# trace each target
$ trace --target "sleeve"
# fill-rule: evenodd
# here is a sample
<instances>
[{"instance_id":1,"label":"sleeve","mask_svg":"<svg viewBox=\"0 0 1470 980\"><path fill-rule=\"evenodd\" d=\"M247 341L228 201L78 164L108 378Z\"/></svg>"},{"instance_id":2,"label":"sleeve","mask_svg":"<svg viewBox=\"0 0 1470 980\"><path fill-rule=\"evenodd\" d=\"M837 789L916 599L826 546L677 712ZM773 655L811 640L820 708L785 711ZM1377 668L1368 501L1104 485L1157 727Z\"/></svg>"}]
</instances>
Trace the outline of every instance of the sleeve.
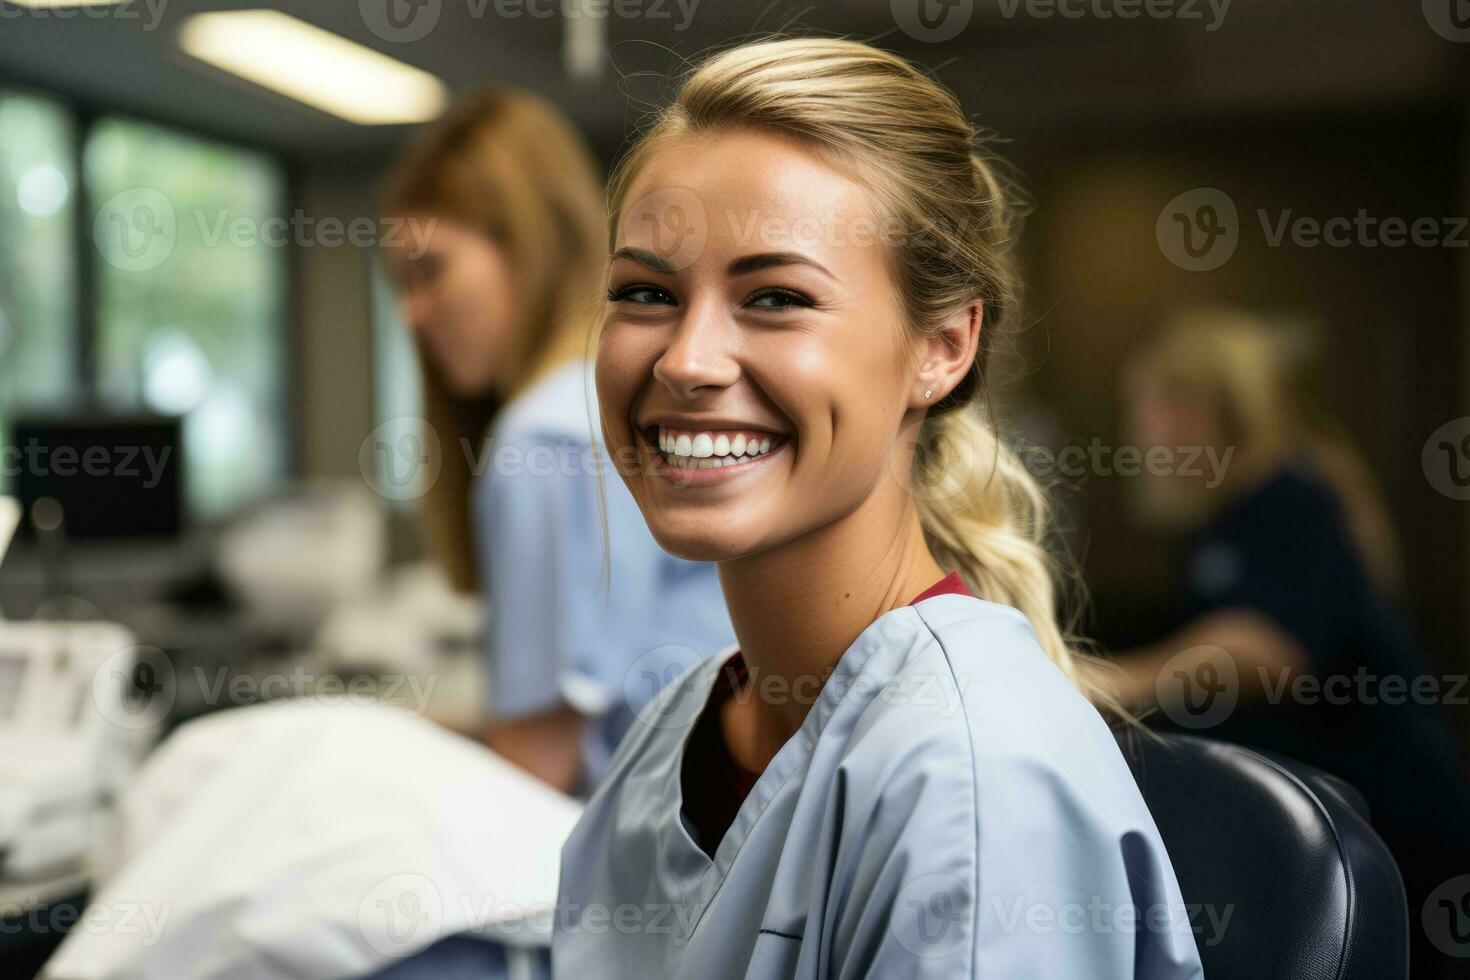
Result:
<instances>
[{"instance_id":1,"label":"sleeve","mask_svg":"<svg viewBox=\"0 0 1470 980\"><path fill-rule=\"evenodd\" d=\"M888 783L852 851L829 914L832 978L873 978L1086 977L1098 980L1196 980L1203 975L1189 921L1164 849L1151 824L1133 827L1101 811L1097 802L1059 773L1028 758L1001 763L1009 771L978 774L972 782L968 762L925 751L911 754ZM976 799L976 785L987 786L988 803Z\"/></svg>"},{"instance_id":2,"label":"sleeve","mask_svg":"<svg viewBox=\"0 0 1470 980\"><path fill-rule=\"evenodd\" d=\"M616 696L630 631L649 614L640 604L652 601L657 570L646 549L617 548L610 571L604 569L603 509L599 500L598 480L616 481L616 475L599 475L595 449L584 442L562 438L520 438L497 441L493 458L476 492L477 544L490 619L487 641L491 710L495 717L507 718L543 711L565 702L587 715L599 715Z\"/></svg>"},{"instance_id":3,"label":"sleeve","mask_svg":"<svg viewBox=\"0 0 1470 980\"><path fill-rule=\"evenodd\" d=\"M1338 666L1337 660L1360 613L1371 604L1371 586L1337 509L1325 498L1317 508L1303 505L1282 507L1279 513L1204 541L1190 557L1189 617L1226 609L1246 609L1267 617L1300 644L1316 671L1329 672Z\"/></svg>"}]
</instances>

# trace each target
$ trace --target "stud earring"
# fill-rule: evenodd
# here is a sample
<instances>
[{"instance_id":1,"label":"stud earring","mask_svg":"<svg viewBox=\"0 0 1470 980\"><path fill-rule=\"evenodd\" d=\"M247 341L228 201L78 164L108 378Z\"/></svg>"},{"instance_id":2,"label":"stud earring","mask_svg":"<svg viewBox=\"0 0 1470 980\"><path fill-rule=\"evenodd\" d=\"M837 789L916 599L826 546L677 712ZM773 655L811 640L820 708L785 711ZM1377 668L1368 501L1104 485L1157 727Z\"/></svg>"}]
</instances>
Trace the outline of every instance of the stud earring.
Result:
<instances>
[{"instance_id":1,"label":"stud earring","mask_svg":"<svg viewBox=\"0 0 1470 980\"><path fill-rule=\"evenodd\" d=\"M929 400L932 396L932 389L926 389L924 393L924 399Z\"/></svg>"}]
</instances>

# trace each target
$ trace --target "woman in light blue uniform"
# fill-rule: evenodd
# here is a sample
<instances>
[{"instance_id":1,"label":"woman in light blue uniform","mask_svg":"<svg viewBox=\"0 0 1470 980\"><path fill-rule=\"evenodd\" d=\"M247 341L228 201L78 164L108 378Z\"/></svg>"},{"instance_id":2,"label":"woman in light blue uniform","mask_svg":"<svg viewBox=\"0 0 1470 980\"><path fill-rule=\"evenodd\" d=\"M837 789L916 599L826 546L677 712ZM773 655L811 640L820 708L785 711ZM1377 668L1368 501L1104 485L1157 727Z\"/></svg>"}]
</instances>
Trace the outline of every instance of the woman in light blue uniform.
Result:
<instances>
[{"instance_id":1,"label":"woman in light blue uniform","mask_svg":"<svg viewBox=\"0 0 1470 980\"><path fill-rule=\"evenodd\" d=\"M488 465L475 490L477 541L491 615L489 632L491 716L503 721L545 715L566 706L585 719L579 741L581 769L573 790L594 786L637 712L657 691L651 680L727 647L733 635L712 565L673 558L655 544L636 504L590 431L597 413L588 362L576 358L556 368L503 411L486 446ZM599 501L599 478L606 492Z\"/></svg>"},{"instance_id":2,"label":"woman in light blue uniform","mask_svg":"<svg viewBox=\"0 0 1470 980\"><path fill-rule=\"evenodd\" d=\"M482 594L489 610L490 725L484 739L498 753L565 793L585 793L604 766L650 685L622 683L630 668L671 656L682 663L711 654L733 638L712 565L675 559L656 546L625 487L602 476L609 463L594 434L598 414L587 355L598 303L605 221L596 166L586 145L556 108L536 95L495 88L464 100L418 137L387 179L383 210L401 232L384 252L420 357L426 418L439 443L438 475L424 500L423 516L432 549L456 587ZM676 603L688 613L678 617L656 615Z\"/></svg>"},{"instance_id":3,"label":"woman in light blue uniform","mask_svg":"<svg viewBox=\"0 0 1470 980\"><path fill-rule=\"evenodd\" d=\"M1094 664L1070 650L1057 623L1041 491L980 415L986 359L1017 307L1002 188L953 96L905 61L854 41L776 40L729 50L701 64L612 178L612 264L596 372L608 450L639 459L621 473L655 537L672 554L716 561L738 644L686 672L642 709L563 851L552 960L555 976L610 978L1192 978L1202 974L1193 934L1165 848L1102 714L1110 702Z\"/></svg>"},{"instance_id":4,"label":"woman in light blue uniform","mask_svg":"<svg viewBox=\"0 0 1470 980\"><path fill-rule=\"evenodd\" d=\"M440 470L423 507L431 544L455 586L483 594L488 608L489 722L483 740L500 755L566 794L584 796L596 782L637 711L672 671L718 651L734 638L713 567L673 557L657 546L625 486L604 476L610 465L594 433L598 414L586 355L603 271L605 222L596 170L587 147L553 105L528 93L498 89L467 99L419 137L389 178L383 205L404 234L386 253L422 363L427 419L438 439ZM506 976L518 964L544 976L545 950L534 964L476 936L455 934L376 973L377 980ZM518 897L474 895L469 900L515 902ZM495 840L485 847L516 847L516 841ZM547 832L527 823L527 836Z\"/></svg>"}]
</instances>

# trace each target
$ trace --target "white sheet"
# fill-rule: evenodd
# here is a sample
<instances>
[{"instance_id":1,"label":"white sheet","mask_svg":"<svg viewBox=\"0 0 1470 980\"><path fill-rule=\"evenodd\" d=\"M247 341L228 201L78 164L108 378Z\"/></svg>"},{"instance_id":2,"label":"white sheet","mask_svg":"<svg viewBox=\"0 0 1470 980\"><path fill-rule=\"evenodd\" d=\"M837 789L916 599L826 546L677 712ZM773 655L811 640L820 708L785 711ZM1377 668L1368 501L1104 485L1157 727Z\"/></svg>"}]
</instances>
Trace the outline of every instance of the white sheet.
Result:
<instances>
[{"instance_id":1,"label":"white sheet","mask_svg":"<svg viewBox=\"0 0 1470 980\"><path fill-rule=\"evenodd\" d=\"M92 922L111 922L110 928L89 928L86 915L42 972L53 980L330 978L362 975L455 933L477 932L514 945L541 946L549 942L560 846L579 816L580 804L541 784L481 746L396 707L347 703L326 704L296 701L235 709L188 723L155 752L121 802L120 841L88 907Z\"/></svg>"}]
</instances>

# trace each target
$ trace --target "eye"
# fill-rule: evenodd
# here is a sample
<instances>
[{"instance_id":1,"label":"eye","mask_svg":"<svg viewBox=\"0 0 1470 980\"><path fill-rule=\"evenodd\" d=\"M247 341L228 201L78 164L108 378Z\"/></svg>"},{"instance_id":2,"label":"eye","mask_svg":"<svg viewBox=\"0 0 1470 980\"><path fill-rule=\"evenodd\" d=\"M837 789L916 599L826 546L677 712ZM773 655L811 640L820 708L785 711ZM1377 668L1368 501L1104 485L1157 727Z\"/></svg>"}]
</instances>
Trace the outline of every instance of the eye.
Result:
<instances>
[{"instance_id":1,"label":"eye","mask_svg":"<svg viewBox=\"0 0 1470 980\"><path fill-rule=\"evenodd\" d=\"M443 270L443 257L431 252L425 254L414 260L410 260L409 265L410 275L425 283L433 282Z\"/></svg>"},{"instance_id":2,"label":"eye","mask_svg":"<svg viewBox=\"0 0 1470 980\"><path fill-rule=\"evenodd\" d=\"M811 299L796 291L779 287L774 287L760 290L747 300L747 305L763 309L784 309L792 307L810 307L814 305Z\"/></svg>"},{"instance_id":3,"label":"eye","mask_svg":"<svg viewBox=\"0 0 1470 980\"><path fill-rule=\"evenodd\" d=\"M666 290L652 284L634 283L608 290L607 298L609 302L620 302L625 301L634 303L651 305L658 304L675 305L674 297Z\"/></svg>"}]
</instances>

